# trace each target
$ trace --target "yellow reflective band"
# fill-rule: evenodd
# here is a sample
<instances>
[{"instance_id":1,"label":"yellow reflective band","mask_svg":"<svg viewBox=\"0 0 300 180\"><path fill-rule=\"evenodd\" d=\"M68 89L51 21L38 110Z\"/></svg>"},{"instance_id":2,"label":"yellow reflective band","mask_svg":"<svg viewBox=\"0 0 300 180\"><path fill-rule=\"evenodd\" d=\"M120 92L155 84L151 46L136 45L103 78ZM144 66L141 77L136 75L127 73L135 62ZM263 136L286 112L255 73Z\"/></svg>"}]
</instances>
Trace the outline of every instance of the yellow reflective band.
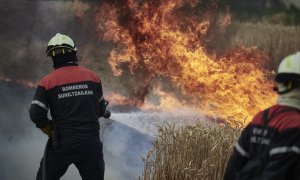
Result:
<instances>
[{"instance_id":1,"label":"yellow reflective band","mask_svg":"<svg viewBox=\"0 0 300 180\"><path fill-rule=\"evenodd\" d=\"M292 69L292 61L291 63L292 59L291 56L288 56L286 60L286 67L290 69L291 67Z\"/></svg>"},{"instance_id":2,"label":"yellow reflective band","mask_svg":"<svg viewBox=\"0 0 300 180\"><path fill-rule=\"evenodd\" d=\"M63 48L62 51L64 55L65 53L64 49Z\"/></svg>"},{"instance_id":3,"label":"yellow reflective band","mask_svg":"<svg viewBox=\"0 0 300 180\"><path fill-rule=\"evenodd\" d=\"M67 38L67 36L63 35L62 34L62 39L64 42Z\"/></svg>"},{"instance_id":4,"label":"yellow reflective band","mask_svg":"<svg viewBox=\"0 0 300 180\"><path fill-rule=\"evenodd\" d=\"M52 52L52 56L55 56L55 52L53 50Z\"/></svg>"}]
</instances>

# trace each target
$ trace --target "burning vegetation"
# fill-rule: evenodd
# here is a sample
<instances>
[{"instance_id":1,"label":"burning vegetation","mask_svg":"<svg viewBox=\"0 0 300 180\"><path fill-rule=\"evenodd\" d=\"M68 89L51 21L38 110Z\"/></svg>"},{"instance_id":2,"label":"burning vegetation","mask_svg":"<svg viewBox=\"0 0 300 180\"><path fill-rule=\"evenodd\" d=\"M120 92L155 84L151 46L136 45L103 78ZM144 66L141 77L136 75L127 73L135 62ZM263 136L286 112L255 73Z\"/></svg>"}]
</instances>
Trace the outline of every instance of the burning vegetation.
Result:
<instances>
[{"instance_id":1,"label":"burning vegetation","mask_svg":"<svg viewBox=\"0 0 300 180\"><path fill-rule=\"evenodd\" d=\"M106 97L117 112L130 112L138 110L175 110L186 107L191 111L184 111L184 115L191 117L191 122L177 114L177 110L173 115L185 122L198 123L177 128L178 123L173 116L151 117L146 113L115 113L118 121L125 120L127 125L139 124L141 132L150 132L153 126L166 119L173 122L160 127L153 143L154 147L143 160L144 166L143 179L165 179L169 178L180 179L221 179L225 166L233 145L241 129L230 127L250 122L252 116L260 110L274 103L275 97L272 88L272 78L271 64L288 54L299 49L299 15L280 13L268 18L266 14L271 11L258 12L256 7L252 8L255 13L246 11L238 6L232 6L221 10L219 5L228 1L208 0L107 0L83 1L79 0L69 1L25 1L11 0L2 3L2 24L5 29L1 34L3 40L0 80L3 105L1 116L3 126L1 144L3 144L1 160L9 162L6 166L21 173L11 174L11 170L2 172L4 179L32 179L36 169L27 166L29 160L39 163L40 159L36 159L35 152L40 151L42 141L38 133L32 141L33 132L28 122L27 102L31 101L32 91L27 88L35 88L39 79L52 69L50 59L45 60L45 46L53 33L64 32L75 38L78 44L80 64L99 72L103 82ZM106 175L116 179L124 179L129 172L131 177L137 177L136 172L132 173L137 165L132 165L130 150L136 157L135 144L144 146L144 142L130 143L133 138L124 133L124 128L114 126L107 146L107 158L108 166ZM229 125L207 123L197 116L201 114L227 121ZM29 158L16 159L14 154L18 154L20 149ZM248 8L252 4L260 4L267 1L241 2ZM26 88L20 88L4 82L10 82L20 84ZM109 66L105 58L109 52ZM15 152L11 153L11 148L17 145ZM120 160L128 156L130 162ZM99 39L94 40L95 30ZM247 46L232 49L236 45ZM297 26L289 22L297 21ZM115 77L111 75L110 67ZM112 131L109 126L106 131ZM121 137L116 138L119 132ZM109 159L111 154L114 159ZM32 146L36 147L32 152ZM23 138L17 140L18 136ZM116 144L111 142L117 140Z\"/></svg>"},{"instance_id":2,"label":"burning vegetation","mask_svg":"<svg viewBox=\"0 0 300 180\"><path fill-rule=\"evenodd\" d=\"M97 25L97 31L101 40L112 42L114 46L109 56L109 63L115 76L122 76L127 69L132 74L142 74L138 81L144 83L143 91L147 91L151 88L158 89L161 95L164 89L158 88L152 88L160 85L151 85L151 80L162 78L169 81L173 87L180 89L181 96L171 97L181 105L192 107L206 116L221 118L231 123L237 121L248 124L254 114L270 105L275 101L270 78L272 74L264 67L269 61L268 55L256 48L240 48L232 50L224 55L215 54L205 46L207 42L217 35L221 35L231 21L229 8L223 14L217 13L218 5L214 0L209 3L193 0L176 0L168 1L162 0L150 1L138 1L134 0L118 1L105 1L99 8L95 18ZM128 98L129 102L141 107L154 107L146 104L145 96L148 92L140 92L138 97L135 101ZM165 97L161 96L159 101L166 103Z\"/></svg>"}]
</instances>

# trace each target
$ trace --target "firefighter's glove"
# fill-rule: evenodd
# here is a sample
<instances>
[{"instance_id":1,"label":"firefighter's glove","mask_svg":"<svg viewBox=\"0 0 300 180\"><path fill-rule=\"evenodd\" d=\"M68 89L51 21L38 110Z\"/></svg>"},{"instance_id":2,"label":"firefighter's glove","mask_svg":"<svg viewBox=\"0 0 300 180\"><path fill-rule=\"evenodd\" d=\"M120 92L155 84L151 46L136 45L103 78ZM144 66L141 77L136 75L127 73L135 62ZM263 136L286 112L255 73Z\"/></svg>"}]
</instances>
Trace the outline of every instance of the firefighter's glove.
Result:
<instances>
[{"instance_id":1,"label":"firefighter's glove","mask_svg":"<svg viewBox=\"0 0 300 180\"><path fill-rule=\"evenodd\" d=\"M42 128L40 128L44 133L50 137L51 135L52 130L53 132L54 127L53 126L53 122L50 120L49 120L46 126Z\"/></svg>"}]
</instances>

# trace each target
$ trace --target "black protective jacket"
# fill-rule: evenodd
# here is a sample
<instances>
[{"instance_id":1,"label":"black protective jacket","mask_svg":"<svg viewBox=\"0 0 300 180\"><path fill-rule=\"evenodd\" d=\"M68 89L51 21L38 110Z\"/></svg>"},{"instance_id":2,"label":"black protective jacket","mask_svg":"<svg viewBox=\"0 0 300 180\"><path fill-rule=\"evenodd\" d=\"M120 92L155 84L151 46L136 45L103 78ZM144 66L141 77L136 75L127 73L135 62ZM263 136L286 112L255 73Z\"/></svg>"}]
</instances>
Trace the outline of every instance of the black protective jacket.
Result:
<instances>
[{"instance_id":1,"label":"black protective jacket","mask_svg":"<svg viewBox=\"0 0 300 180\"><path fill-rule=\"evenodd\" d=\"M293 180L300 180L300 114L299 110L286 106L276 105L269 108L269 109L259 113L255 116L253 120L244 130L234 148L233 153L229 159L225 173L224 180Z\"/></svg>"},{"instance_id":2,"label":"black protective jacket","mask_svg":"<svg viewBox=\"0 0 300 180\"><path fill-rule=\"evenodd\" d=\"M47 114L48 110L50 110L51 116L54 123L56 134L59 138L60 144L63 146L69 146L71 145L99 141L99 125L98 118L104 114L105 108L101 82L97 75L93 72L85 68L73 64L58 68L43 78L39 83L34 96L29 113L32 121L33 121L39 129L45 127L49 120Z\"/></svg>"}]
</instances>

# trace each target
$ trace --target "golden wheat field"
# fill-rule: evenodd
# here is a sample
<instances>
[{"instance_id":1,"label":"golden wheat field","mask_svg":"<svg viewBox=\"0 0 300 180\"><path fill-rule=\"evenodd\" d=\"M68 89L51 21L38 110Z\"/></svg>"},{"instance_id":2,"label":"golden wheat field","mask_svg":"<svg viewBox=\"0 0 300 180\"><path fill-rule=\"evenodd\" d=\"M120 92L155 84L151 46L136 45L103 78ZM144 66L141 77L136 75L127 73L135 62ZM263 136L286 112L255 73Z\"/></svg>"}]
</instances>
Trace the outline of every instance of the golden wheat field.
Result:
<instances>
[{"instance_id":1,"label":"golden wheat field","mask_svg":"<svg viewBox=\"0 0 300 180\"><path fill-rule=\"evenodd\" d=\"M240 129L234 129L227 125L201 121L194 125L188 125L177 127L173 124L165 124L159 128L159 134L153 143L154 147L148 154L148 155L144 161L144 166L143 179L146 180L215 180L222 179L226 164L231 152L233 145L240 133Z\"/></svg>"}]
</instances>

